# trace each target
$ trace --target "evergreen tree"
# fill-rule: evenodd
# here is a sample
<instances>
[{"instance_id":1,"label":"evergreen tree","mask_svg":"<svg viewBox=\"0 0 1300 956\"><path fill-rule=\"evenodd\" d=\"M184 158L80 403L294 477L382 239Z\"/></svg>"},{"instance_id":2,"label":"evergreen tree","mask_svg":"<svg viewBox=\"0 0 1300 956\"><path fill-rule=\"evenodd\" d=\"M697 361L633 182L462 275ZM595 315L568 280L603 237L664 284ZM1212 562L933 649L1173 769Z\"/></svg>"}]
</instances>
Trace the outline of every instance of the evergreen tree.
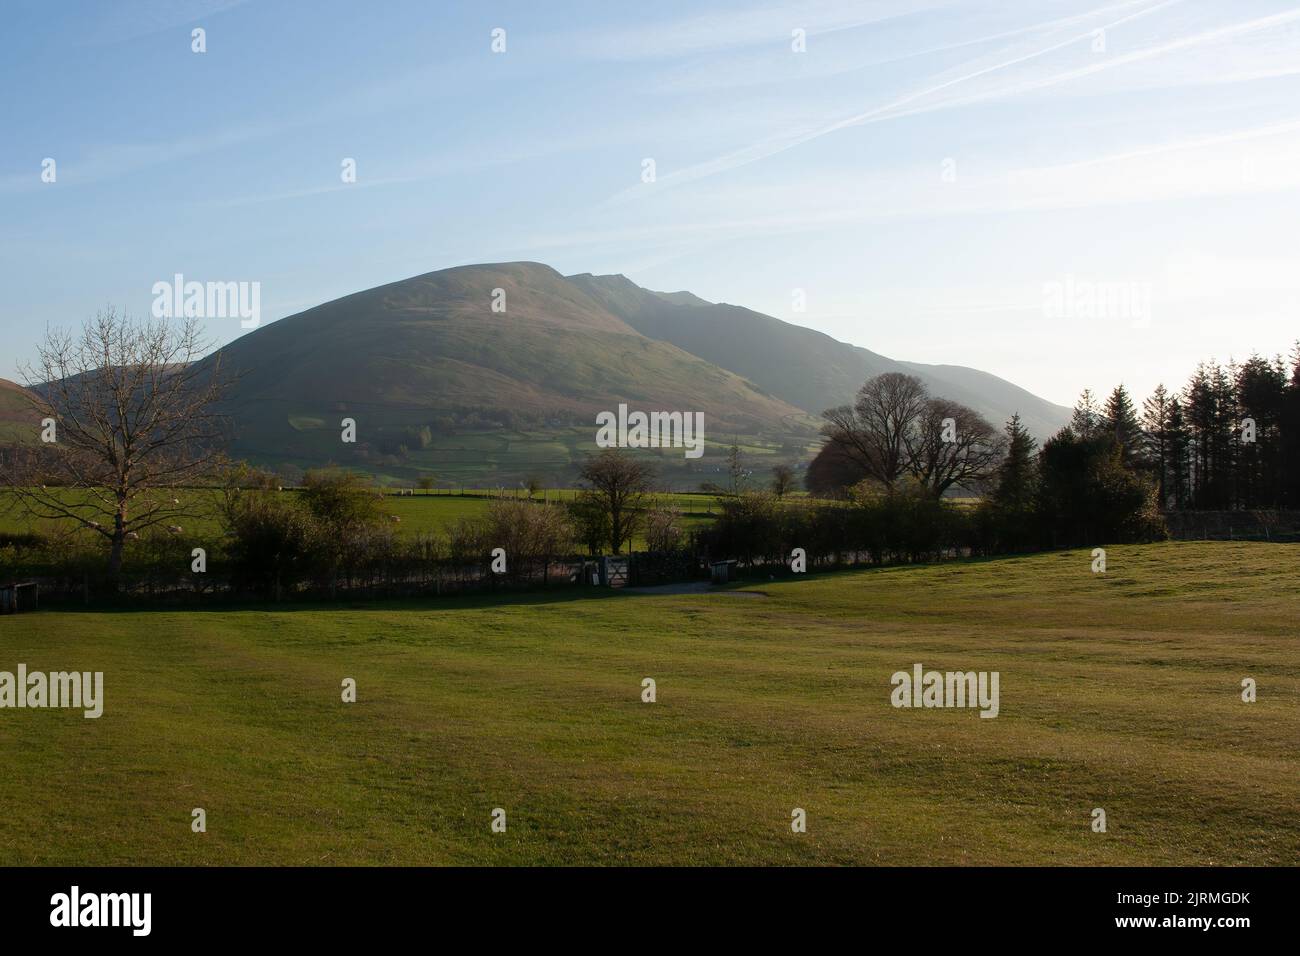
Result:
<instances>
[{"instance_id":1,"label":"evergreen tree","mask_svg":"<svg viewBox=\"0 0 1300 956\"><path fill-rule=\"evenodd\" d=\"M1213 471L1216 462L1215 433L1217 418L1216 399L1211 370L1205 363L1201 363L1184 390L1183 409L1190 440L1189 474L1191 506L1203 509L1218 507L1217 476Z\"/></svg>"},{"instance_id":2,"label":"evergreen tree","mask_svg":"<svg viewBox=\"0 0 1300 956\"><path fill-rule=\"evenodd\" d=\"M1175 510L1182 510L1191 506L1191 458L1192 436L1185 417L1182 404L1176 396L1170 399L1165 425L1167 489L1169 500Z\"/></svg>"},{"instance_id":3,"label":"evergreen tree","mask_svg":"<svg viewBox=\"0 0 1300 956\"><path fill-rule=\"evenodd\" d=\"M1144 401L1142 420L1144 457L1155 474L1157 482L1157 499L1161 509L1168 508L1170 491L1169 472L1170 461L1169 450L1168 419L1170 411L1170 398L1163 384L1158 384L1150 397Z\"/></svg>"},{"instance_id":4,"label":"evergreen tree","mask_svg":"<svg viewBox=\"0 0 1300 956\"><path fill-rule=\"evenodd\" d=\"M1241 417L1237 410L1237 400L1235 386L1236 367L1232 365L1225 369L1215 363L1211 377L1211 386L1213 390L1213 425L1211 437L1212 469L1214 477L1214 506L1221 508L1235 508L1238 503L1236 462L1240 446L1237 437Z\"/></svg>"},{"instance_id":5,"label":"evergreen tree","mask_svg":"<svg viewBox=\"0 0 1300 956\"><path fill-rule=\"evenodd\" d=\"M1034 460L1037 446L1035 441L1021 424L1019 415L1015 414L1005 427L1007 439L1007 452L997 471L997 485L993 496L995 504L1004 509L1023 511L1029 509L1034 500L1036 480Z\"/></svg>"},{"instance_id":6,"label":"evergreen tree","mask_svg":"<svg viewBox=\"0 0 1300 956\"><path fill-rule=\"evenodd\" d=\"M1085 440L1091 439L1098 432L1101 416L1097 408L1095 399L1089 388L1085 388L1074 408L1069 427L1076 437Z\"/></svg>"},{"instance_id":7,"label":"evergreen tree","mask_svg":"<svg viewBox=\"0 0 1300 956\"><path fill-rule=\"evenodd\" d=\"M1281 474L1283 454L1282 433L1287 384L1287 368L1279 355L1272 363L1256 354L1235 371L1235 414L1241 417L1235 422L1237 504L1242 507L1278 507L1282 502Z\"/></svg>"},{"instance_id":8,"label":"evergreen tree","mask_svg":"<svg viewBox=\"0 0 1300 956\"><path fill-rule=\"evenodd\" d=\"M1120 444L1104 430L1091 439L1080 439L1071 428L1065 428L1045 443L1039 456L1039 514L1043 522L1043 532L1052 547L1092 546L1114 542L1149 540L1163 536L1163 523L1156 507L1154 484L1150 477L1124 465Z\"/></svg>"},{"instance_id":9,"label":"evergreen tree","mask_svg":"<svg viewBox=\"0 0 1300 956\"><path fill-rule=\"evenodd\" d=\"M1300 340L1293 348L1291 376L1283 395L1281 415L1281 446L1278 481L1280 488L1280 497L1284 505L1291 508L1300 508Z\"/></svg>"},{"instance_id":10,"label":"evergreen tree","mask_svg":"<svg viewBox=\"0 0 1300 956\"><path fill-rule=\"evenodd\" d=\"M1121 448L1122 460L1126 466L1136 466L1144 461L1143 450L1143 433L1131 400L1124 386L1120 384L1113 390L1108 399L1101 419L1100 428L1113 435Z\"/></svg>"}]
</instances>

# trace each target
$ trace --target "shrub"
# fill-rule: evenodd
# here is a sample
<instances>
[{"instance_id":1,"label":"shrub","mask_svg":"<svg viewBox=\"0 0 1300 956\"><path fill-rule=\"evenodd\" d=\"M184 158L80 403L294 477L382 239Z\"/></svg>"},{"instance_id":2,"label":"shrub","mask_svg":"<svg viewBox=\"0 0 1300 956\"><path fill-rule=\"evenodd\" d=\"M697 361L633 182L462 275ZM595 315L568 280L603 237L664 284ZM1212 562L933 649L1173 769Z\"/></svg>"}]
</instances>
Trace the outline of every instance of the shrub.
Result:
<instances>
[{"instance_id":1,"label":"shrub","mask_svg":"<svg viewBox=\"0 0 1300 956\"><path fill-rule=\"evenodd\" d=\"M321 536L319 526L295 498L269 493L242 494L223 511L223 521L228 540L226 550L232 588L266 595L279 599L283 589L292 589L318 569L321 562L315 548Z\"/></svg>"},{"instance_id":2,"label":"shrub","mask_svg":"<svg viewBox=\"0 0 1300 956\"><path fill-rule=\"evenodd\" d=\"M667 552L679 550L685 539L685 530L682 524L681 511L677 508L665 505L657 505L648 509L644 517L644 533L647 550L654 552Z\"/></svg>"}]
</instances>

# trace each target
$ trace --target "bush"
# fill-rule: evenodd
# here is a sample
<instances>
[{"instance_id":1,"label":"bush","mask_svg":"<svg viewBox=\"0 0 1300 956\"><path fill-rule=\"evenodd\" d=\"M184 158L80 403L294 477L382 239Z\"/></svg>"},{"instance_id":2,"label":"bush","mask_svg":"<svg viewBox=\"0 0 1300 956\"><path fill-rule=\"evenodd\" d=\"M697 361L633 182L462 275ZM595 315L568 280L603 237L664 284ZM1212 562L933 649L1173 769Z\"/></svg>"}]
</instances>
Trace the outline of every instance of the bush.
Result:
<instances>
[{"instance_id":1,"label":"bush","mask_svg":"<svg viewBox=\"0 0 1300 956\"><path fill-rule=\"evenodd\" d=\"M232 588L279 598L284 589L293 590L302 581L319 572L324 562L316 549L321 537L320 527L307 510L294 498L271 493L259 492L241 495L227 507L223 514L227 538L226 555Z\"/></svg>"},{"instance_id":2,"label":"bush","mask_svg":"<svg viewBox=\"0 0 1300 956\"><path fill-rule=\"evenodd\" d=\"M1123 463L1123 448L1110 433L1082 439L1067 427L1045 444L1039 457L1040 485L1036 513L1038 524L1047 540L1040 543L1050 547L1092 546L1102 544L1153 540L1165 537L1167 533L1157 508L1155 483L1150 476L1136 472Z\"/></svg>"},{"instance_id":3,"label":"bush","mask_svg":"<svg viewBox=\"0 0 1300 956\"><path fill-rule=\"evenodd\" d=\"M681 511L677 508L664 505L657 505L647 510L644 520L644 533L647 550L654 552L672 552L681 548L686 536L682 521Z\"/></svg>"}]
</instances>

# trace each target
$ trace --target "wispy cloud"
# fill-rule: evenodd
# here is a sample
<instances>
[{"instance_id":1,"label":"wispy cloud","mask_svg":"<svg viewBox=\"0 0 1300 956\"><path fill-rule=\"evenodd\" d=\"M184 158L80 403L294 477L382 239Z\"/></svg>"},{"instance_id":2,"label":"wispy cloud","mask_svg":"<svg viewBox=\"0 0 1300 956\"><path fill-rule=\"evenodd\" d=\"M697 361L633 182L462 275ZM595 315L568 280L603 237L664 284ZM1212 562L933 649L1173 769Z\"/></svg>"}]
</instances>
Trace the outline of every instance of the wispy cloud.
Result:
<instances>
[{"instance_id":1,"label":"wispy cloud","mask_svg":"<svg viewBox=\"0 0 1300 956\"><path fill-rule=\"evenodd\" d=\"M788 47L793 29L804 29L809 36L856 28L949 6L952 0L877 0L849 5L835 0L808 0L754 9L726 9L634 27L600 28L554 36L548 43L562 46L574 53L600 59L621 60L673 58L758 45Z\"/></svg>"},{"instance_id":2,"label":"wispy cloud","mask_svg":"<svg viewBox=\"0 0 1300 956\"><path fill-rule=\"evenodd\" d=\"M57 156L58 183L62 186L91 184L114 179L152 167L215 151L239 146L282 131L286 127L278 122L231 127L178 139L142 142L87 144L79 155L70 158ZM0 178L0 193L17 193L43 188L40 166L35 166L30 173L13 173Z\"/></svg>"},{"instance_id":3,"label":"wispy cloud","mask_svg":"<svg viewBox=\"0 0 1300 956\"><path fill-rule=\"evenodd\" d=\"M974 69L950 71L952 75L930 82L877 106L811 128L786 130L758 142L663 175L653 185L637 185L615 195L608 202L614 205L742 167L774 156L841 130L917 114L1021 96L1150 60L1212 44L1221 44L1250 34L1273 30L1300 20L1300 10L1291 10L1220 26L1125 52L1107 55L1083 66L1051 70L1044 75L1016 76L968 93L965 88L978 81L1036 61L1043 61L1068 48L1092 43L1096 38L1143 18L1177 5L1184 0L1163 0L1104 22L1097 22L1083 31L1015 55L1003 57ZM1066 24L1077 25L1100 13L1111 13L1116 7L1102 7L1088 15L1071 17L1043 24L1043 29L1053 29ZM1183 83L1204 82L1204 71L1183 74ZM1293 70L1283 67L1272 71L1275 76L1289 75Z\"/></svg>"},{"instance_id":4,"label":"wispy cloud","mask_svg":"<svg viewBox=\"0 0 1300 956\"><path fill-rule=\"evenodd\" d=\"M101 46L124 42L188 25L243 5L250 0L135 0L131 3L93 4L84 22L85 32L78 42L84 46Z\"/></svg>"}]
</instances>

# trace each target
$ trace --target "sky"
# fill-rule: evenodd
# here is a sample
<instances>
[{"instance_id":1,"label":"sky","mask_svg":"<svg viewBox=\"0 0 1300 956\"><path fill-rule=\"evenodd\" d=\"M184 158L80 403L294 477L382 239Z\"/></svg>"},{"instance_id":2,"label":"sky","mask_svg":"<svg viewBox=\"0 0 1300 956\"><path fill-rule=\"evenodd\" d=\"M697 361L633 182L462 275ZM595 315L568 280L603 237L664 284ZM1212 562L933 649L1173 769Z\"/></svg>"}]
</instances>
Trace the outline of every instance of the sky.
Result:
<instances>
[{"instance_id":1,"label":"sky","mask_svg":"<svg viewBox=\"0 0 1300 956\"><path fill-rule=\"evenodd\" d=\"M747 306L898 359L981 367L1067 406L1085 386L1104 393L1121 381L1140 398L1159 382L1180 387L1198 362L1289 352L1300 326L1300 4L1258 0L754 2L518 2L219 0L57 3L5 0L0 22L0 377L16 378L48 327L76 326L108 305L147 318L158 281L259 282L263 323L384 282L466 263L534 260L564 272L622 273L645 287ZM208 318L206 331L216 344L242 335L239 318ZM355 182L343 182L344 161L355 162Z\"/></svg>"}]
</instances>

